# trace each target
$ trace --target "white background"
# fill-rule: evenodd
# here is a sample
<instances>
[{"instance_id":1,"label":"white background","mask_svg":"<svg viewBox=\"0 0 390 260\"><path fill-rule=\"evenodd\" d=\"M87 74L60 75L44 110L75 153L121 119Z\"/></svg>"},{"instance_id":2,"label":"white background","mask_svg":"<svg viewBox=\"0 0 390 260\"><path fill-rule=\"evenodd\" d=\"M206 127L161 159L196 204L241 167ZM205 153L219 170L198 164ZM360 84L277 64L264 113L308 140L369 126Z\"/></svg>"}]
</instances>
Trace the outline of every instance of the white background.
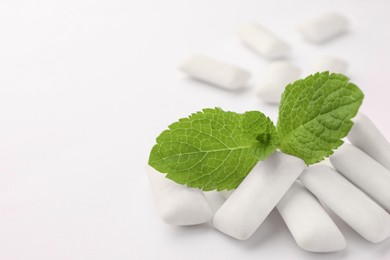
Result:
<instances>
[{"instance_id":1,"label":"white background","mask_svg":"<svg viewBox=\"0 0 390 260\"><path fill-rule=\"evenodd\" d=\"M362 109L390 139L390 122L388 114L390 110L390 29L390 3L385 0L370 1L358 0L283 0L271 1L249 0L177 0L43 1L1 0L0 5L0 260L35 259L245 259L390 259L390 240L376 246L365 241L339 220L334 218L348 239L348 250L333 254L317 254L307 253L298 248L278 214L274 211L252 239L242 242L224 236L207 225L185 228L172 227L164 224L158 217L144 170L155 137L173 121L205 107L218 107L239 112L255 109L264 111L275 119L276 109L262 104L253 94L253 86L261 77L266 61L241 46L235 38L237 29L248 22L259 22L289 41L294 49L291 59L309 73L312 60L323 55L334 55L346 59L350 64L349 77L365 91L366 99ZM237 93L227 92L189 80L177 71L177 65L192 53L206 53L246 68L255 75L248 89ZM347 16L352 24L349 34L323 45L306 44L297 33L295 27L304 20L328 10L337 10Z\"/></svg>"}]
</instances>

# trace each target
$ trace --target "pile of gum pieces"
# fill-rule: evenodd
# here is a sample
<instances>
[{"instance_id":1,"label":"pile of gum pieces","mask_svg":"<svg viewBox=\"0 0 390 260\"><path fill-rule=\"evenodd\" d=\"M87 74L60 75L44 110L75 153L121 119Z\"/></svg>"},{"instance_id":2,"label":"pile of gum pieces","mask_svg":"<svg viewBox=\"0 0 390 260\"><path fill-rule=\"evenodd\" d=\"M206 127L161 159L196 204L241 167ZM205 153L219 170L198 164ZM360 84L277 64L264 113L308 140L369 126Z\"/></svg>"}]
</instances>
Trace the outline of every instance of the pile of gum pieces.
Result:
<instances>
[{"instance_id":1,"label":"pile of gum pieces","mask_svg":"<svg viewBox=\"0 0 390 260\"><path fill-rule=\"evenodd\" d=\"M347 137L349 143L344 144L324 163L307 167L301 159L278 152L256 166L248 175L235 191L214 192L226 200L220 207L212 210L209 193L177 184L149 166L146 168L152 188L159 213L165 223L178 226L185 226L209 223L216 229L229 236L239 240L250 239L273 209L277 209L299 247L309 252L332 252L344 250L347 245L345 238L325 209L325 206L365 239L373 243L378 243L390 237L390 144L369 118L361 113L354 120L354 125ZM243 87L251 76L249 72L236 66L224 63L205 56L195 55L182 64L180 69L191 77L225 89L234 90ZM287 61L275 61L270 63L266 70L265 77L256 90L257 95L269 103L277 103L286 84L296 80L301 76L301 68ZM286 58L291 50L289 45L271 32L258 25L248 25L241 30L239 36L242 42L267 60ZM314 43L324 43L347 32L348 26L347 18L338 13L326 13L303 24L299 30L305 40ZM329 71L345 73L348 64L340 58L326 57L319 60L315 67L316 71Z\"/></svg>"}]
</instances>

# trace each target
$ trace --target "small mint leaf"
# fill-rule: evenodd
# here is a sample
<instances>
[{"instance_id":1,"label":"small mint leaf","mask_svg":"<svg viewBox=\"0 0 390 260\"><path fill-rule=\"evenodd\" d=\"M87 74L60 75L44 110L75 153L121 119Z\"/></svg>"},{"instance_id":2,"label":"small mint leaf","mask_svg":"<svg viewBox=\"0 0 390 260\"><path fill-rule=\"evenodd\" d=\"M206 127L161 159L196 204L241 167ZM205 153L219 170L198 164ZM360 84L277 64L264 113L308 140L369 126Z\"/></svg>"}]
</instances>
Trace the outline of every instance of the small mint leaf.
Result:
<instances>
[{"instance_id":1,"label":"small mint leaf","mask_svg":"<svg viewBox=\"0 0 390 260\"><path fill-rule=\"evenodd\" d=\"M167 173L166 177L178 183L208 191L213 190L230 190L236 188L258 162L266 158L274 152L278 144L277 136L275 127L270 119L260 112L253 111L242 114L231 112L226 112L218 108L213 109L204 109L200 112L195 113L174 123L157 138L157 143L150 152L149 164L162 173Z\"/></svg>"},{"instance_id":2,"label":"small mint leaf","mask_svg":"<svg viewBox=\"0 0 390 260\"><path fill-rule=\"evenodd\" d=\"M304 79L300 80L288 85L283 93L279 110L279 117L277 125L277 129L280 141L280 150L286 153L303 159L308 165L316 163L333 154L333 150L337 149L343 142L341 139L347 135L353 124L351 120L356 115L364 97L362 92L354 83L349 83L349 79L345 76L341 74L330 74L328 71L311 75Z\"/></svg>"}]
</instances>

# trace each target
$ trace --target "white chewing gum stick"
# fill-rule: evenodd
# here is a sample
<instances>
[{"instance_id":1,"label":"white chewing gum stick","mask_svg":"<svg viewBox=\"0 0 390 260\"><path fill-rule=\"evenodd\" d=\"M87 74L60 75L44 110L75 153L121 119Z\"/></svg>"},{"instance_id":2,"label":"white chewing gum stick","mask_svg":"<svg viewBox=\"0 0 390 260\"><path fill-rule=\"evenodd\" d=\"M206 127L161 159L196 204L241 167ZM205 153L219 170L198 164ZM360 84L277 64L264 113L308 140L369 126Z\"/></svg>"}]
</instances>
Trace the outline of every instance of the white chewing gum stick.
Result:
<instances>
[{"instance_id":1,"label":"white chewing gum stick","mask_svg":"<svg viewBox=\"0 0 390 260\"><path fill-rule=\"evenodd\" d=\"M178 184L169 179L165 178L165 174L160 173L150 166L146 166L147 175L148 175L154 195L155 201L162 220L168 224L182 226L195 225L205 223L211 220L213 213L202 191L193 188L189 188L183 185Z\"/></svg>"},{"instance_id":2,"label":"white chewing gum stick","mask_svg":"<svg viewBox=\"0 0 390 260\"><path fill-rule=\"evenodd\" d=\"M354 124L347 137L351 143L363 151L381 164L385 167L390 170L390 144L388 141L369 118L363 114L359 113L353 120Z\"/></svg>"},{"instance_id":3,"label":"white chewing gum stick","mask_svg":"<svg viewBox=\"0 0 390 260\"><path fill-rule=\"evenodd\" d=\"M277 208L279 212L298 245L303 249L307 251L320 253L341 251L346 248L346 241L343 235L321 204L299 181L296 181L283 198L278 204Z\"/></svg>"},{"instance_id":4,"label":"white chewing gum stick","mask_svg":"<svg viewBox=\"0 0 390 260\"><path fill-rule=\"evenodd\" d=\"M252 75L249 72L236 66L231 65L208 57L201 55L195 55L187 60L180 66L180 70L185 73L189 76L193 78L216 86L222 88L229 90L237 90L243 88Z\"/></svg>"},{"instance_id":5,"label":"white chewing gum stick","mask_svg":"<svg viewBox=\"0 0 390 260\"><path fill-rule=\"evenodd\" d=\"M215 214L213 220L214 227L220 231L239 240L246 240L251 237L288 190L300 174L305 167L305 163L301 159L278 152L274 152L267 160L260 162L255 167Z\"/></svg>"},{"instance_id":6,"label":"white chewing gum stick","mask_svg":"<svg viewBox=\"0 0 390 260\"><path fill-rule=\"evenodd\" d=\"M339 58L329 56L325 56L320 58L316 60L313 67L313 71L316 72L329 71L335 73L340 73L345 74L347 71L348 67L348 63L345 61Z\"/></svg>"},{"instance_id":7,"label":"white chewing gum stick","mask_svg":"<svg viewBox=\"0 0 390 260\"><path fill-rule=\"evenodd\" d=\"M240 40L248 47L263 57L270 60L275 59L286 58L289 54L291 49L289 45L278 37L266 29L258 25L251 24L246 26L242 27L239 33Z\"/></svg>"},{"instance_id":8,"label":"white chewing gum stick","mask_svg":"<svg viewBox=\"0 0 390 260\"><path fill-rule=\"evenodd\" d=\"M264 76L262 82L258 85L256 90L256 94L259 98L268 103L275 104L279 104L281 96L285 89L288 84L293 82L299 79L302 73L301 69L297 66L289 62L283 61L276 61L267 66L264 72Z\"/></svg>"},{"instance_id":9,"label":"white chewing gum stick","mask_svg":"<svg viewBox=\"0 0 390 260\"><path fill-rule=\"evenodd\" d=\"M373 243L378 243L390 237L390 215L382 208L372 200L362 191L333 169L327 166L321 165L310 167L304 171L300 177L302 182L312 193L358 233L367 240Z\"/></svg>"},{"instance_id":10,"label":"white chewing gum stick","mask_svg":"<svg viewBox=\"0 0 390 260\"><path fill-rule=\"evenodd\" d=\"M390 171L358 148L352 145L345 143L335 151L335 152L330 158L330 160L335 169L351 182L364 191L379 204L389 212L390 212Z\"/></svg>"},{"instance_id":11,"label":"white chewing gum stick","mask_svg":"<svg viewBox=\"0 0 390 260\"><path fill-rule=\"evenodd\" d=\"M309 20L304 23L298 28L304 39L310 42L317 43L322 43L330 40L346 32L348 28L348 22L346 18L342 15L334 12L325 13L315 18Z\"/></svg>"}]
</instances>

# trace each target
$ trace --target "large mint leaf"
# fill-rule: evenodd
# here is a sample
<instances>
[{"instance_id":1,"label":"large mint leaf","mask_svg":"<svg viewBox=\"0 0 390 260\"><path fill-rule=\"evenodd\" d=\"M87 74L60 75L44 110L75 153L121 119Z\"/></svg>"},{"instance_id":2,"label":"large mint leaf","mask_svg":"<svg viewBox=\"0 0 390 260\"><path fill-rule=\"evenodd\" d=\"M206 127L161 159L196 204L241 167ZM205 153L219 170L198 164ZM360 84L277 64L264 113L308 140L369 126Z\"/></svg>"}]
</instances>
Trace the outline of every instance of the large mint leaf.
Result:
<instances>
[{"instance_id":1,"label":"large mint leaf","mask_svg":"<svg viewBox=\"0 0 390 260\"><path fill-rule=\"evenodd\" d=\"M278 144L276 130L271 120L261 113L256 111L247 112L243 114L239 114L232 112L226 112L220 109L205 109L186 118L181 119L174 123L157 138L157 143L152 149L149 160L149 164L162 173L167 173L166 177L180 184L184 184L190 187L200 188L205 191L214 190L230 190L236 188L256 164L260 160L264 159L274 152Z\"/></svg>"},{"instance_id":2,"label":"large mint leaf","mask_svg":"<svg viewBox=\"0 0 390 260\"><path fill-rule=\"evenodd\" d=\"M360 89L355 85L349 82L348 78L341 74L329 74L329 71L312 75L302 80L299 80L287 86L281 100L277 129L280 140L280 149L287 154L293 155L302 159L308 164L313 164L318 162L331 155L334 149L338 148L343 142L341 139L347 135L353 124L351 120L357 113L360 106L363 100L364 96Z\"/></svg>"}]
</instances>

